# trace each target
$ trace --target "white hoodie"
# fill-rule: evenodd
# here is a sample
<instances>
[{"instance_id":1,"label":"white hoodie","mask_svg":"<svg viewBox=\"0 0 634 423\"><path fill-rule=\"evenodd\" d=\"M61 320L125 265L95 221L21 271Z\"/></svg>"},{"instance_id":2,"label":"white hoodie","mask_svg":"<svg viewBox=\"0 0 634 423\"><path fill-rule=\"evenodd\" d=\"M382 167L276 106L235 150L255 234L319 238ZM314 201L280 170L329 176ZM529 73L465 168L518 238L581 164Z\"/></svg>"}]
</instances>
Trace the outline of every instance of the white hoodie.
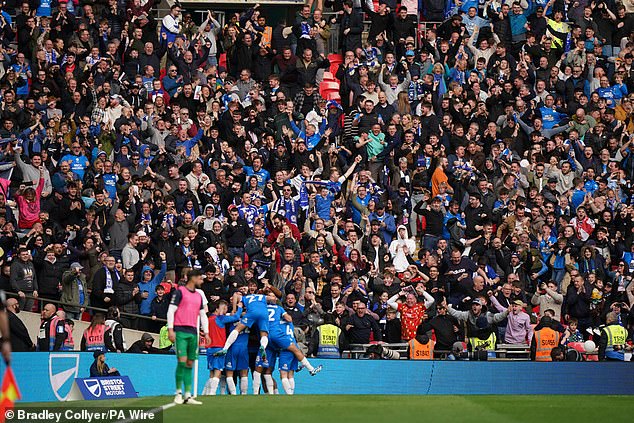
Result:
<instances>
[{"instance_id":1,"label":"white hoodie","mask_svg":"<svg viewBox=\"0 0 634 423\"><path fill-rule=\"evenodd\" d=\"M409 262L405 253L402 247L407 247L409 251L408 255L413 254L416 248L415 240L408 238L408 232L407 227L403 225L399 225L397 229L397 239L392 241L389 247L389 251L392 257L396 272L402 272L406 270L409 265ZM401 237L400 229L405 229L405 237Z\"/></svg>"}]
</instances>

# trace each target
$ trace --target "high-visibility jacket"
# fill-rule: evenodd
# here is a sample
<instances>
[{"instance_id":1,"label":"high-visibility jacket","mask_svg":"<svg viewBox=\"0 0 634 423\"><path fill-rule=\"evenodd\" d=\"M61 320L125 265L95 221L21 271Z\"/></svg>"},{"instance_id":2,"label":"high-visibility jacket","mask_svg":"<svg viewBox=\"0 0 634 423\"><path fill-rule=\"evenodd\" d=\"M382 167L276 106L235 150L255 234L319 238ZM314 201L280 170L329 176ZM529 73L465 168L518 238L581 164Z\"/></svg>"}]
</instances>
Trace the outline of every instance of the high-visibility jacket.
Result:
<instances>
[{"instance_id":1,"label":"high-visibility jacket","mask_svg":"<svg viewBox=\"0 0 634 423\"><path fill-rule=\"evenodd\" d=\"M49 329L49 351L53 351L54 349L57 333L59 329L60 333L63 327L60 324L62 321L59 317L55 316L53 316L50 322ZM58 327L59 324L59 328Z\"/></svg>"},{"instance_id":2,"label":"high-visibility jacket","mask_svg":"<svg viewBox=\"0 0 634 423\"><path fill-rule=\"evenodd\" d=\"M627 330L623 327L617 324L612 324L614 325L607 326L603 328L603 332L607 335L607 347L620 346L625 345L627 336Z\"/></svg>"},{"instance_id":3,"label":"high-visibility jacket","mask_svg":"<svg viewBox=\"0 0 634 423\"><path fill-rule=\"evenodd\" d=\"M535 361L552 361L551 354L552 349L558 346L560 342L560 336L559 332L547 327L545 327L535 332L534 335L536 344Z\"/></svg>"},{"instance_id":4,"label":"high-visibility jacket","mask_svg":"<svg viewBox=\"0 0 634 423\"><path fill-rule=\"evenodd\" d=\"M413 340L408 341L409 349L409 358L413 360L431 360L433 357L433 353L435 342L431 338L427 344L420 343L415 339L411 339Z\"/></svg>"},{"instance_id":5,"label":"high-visibility jacket","mask_svg":"<svg viewBox=\"0 0 634 423\"><path fill-rule=\"evenodd\" d=\"M324 358L340 358L339 339L341 332L340 328L331 324L325 324L318 327L317 328L319 342L317 350L317 357Z\"/></svg>"},{"instance_id":6,"label":"high-visibility jacket","mask_svg":"<svg viewBox=\"0 0 634 423\"><path fill-rule=\"evenodd\" d=\"M84 332L85 343L86 351L106 351L105 338L105 325L99 324L92 327L88 327Z\"/></svg>"},{"instance_id":7,"label":"high-visibility jacket","mask_svg":"<svg viewBox=\"0 0 634 423\"><path fill-rule=\"evenodd\" d=\"M63 345L62 349L66 351L72 351L75 349L73 336L71 327L68 323L64 323L64 327L67 335Z\"/></svg>"},{"instance_id":8,"label":"high-visibility jacket","mask_svg":"<svg viewBox=\"0 0 634 423\"><path fill-rule=\"evenodd\" d=\"M495 332L491 332L488 338L484 339L481 339L477 337L472 337L468 338L469 343L471 346L471 350L474 351L477 349L489 351L495 351L497 338Z\"/></svg>"}]
</instances>

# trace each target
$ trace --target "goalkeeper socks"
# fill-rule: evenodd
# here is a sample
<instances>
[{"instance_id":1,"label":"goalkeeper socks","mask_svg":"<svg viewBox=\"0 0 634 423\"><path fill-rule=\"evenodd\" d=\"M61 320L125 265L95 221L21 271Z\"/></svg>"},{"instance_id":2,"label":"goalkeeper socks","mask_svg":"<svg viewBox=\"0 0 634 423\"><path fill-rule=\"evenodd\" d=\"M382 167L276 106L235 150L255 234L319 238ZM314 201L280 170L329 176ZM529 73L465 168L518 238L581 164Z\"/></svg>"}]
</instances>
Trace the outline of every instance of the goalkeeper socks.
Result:
<instances>
[{"instance_id":1,"label":"goalkeeper socks","mask_svg":"<svg viewBox=\"0 0 634 423\"><path fill-rule=\"evenodd\" d=\"M193 369L192 367L188 367L184 362L183 365L183 375L184 389L186 393L191 393L192 388L193 374Z\"/></svg>"},{"instance_id":2,"label":"goalkeeper socks","mask_svg":"<svg viewBox=\"0 0 634 423\"><path fill-rule=\"evenodd\" d=\"M314 368L310 363L306 357L304 357L301 361L301 363L309 372L314 370Z\"/></svg>"},{"instance_id":3,"label":"goalkeeper socks","mask_svg":"<svg viewBox=\"0 0 634 423\"><path fill-rule=\"evenodd\" d=\"M268 336L262 336L260 340L260 344L261 348L265 350L267 348L268 344Z\"/></svg>"},{"instance_id":4,"label":"goalkeeper socks","mask_svg":"<svg viewBox=\"0 0 634 423\"><path fill-rule=\"evenodd\" d=\"M253 395L259 395L259 392L261 384L261 373L257 371L253 371Z\"/></svg>"},{"instance_id":5,"label":"goalkeeper socks","mask_svg":"<svg viewBox=\"0 0 634 423\"><path fill-rule=\"evenodd\" d=\"M246 377L240 377L240 385L241 395L247 395L248 387L248 377L244 376Z\"/></svg>"},{"instance_id":6,"label":"goalkeeper socks","mask_svg":"<svg viewBox=\"0 0 634 423\"><path fill-rule=\"evenodd\" d=\"M281 382L285 393L288 395L292 395L292 393L290 385L288 378L283 377L282 379L281 377Z\"/></svg>"},{"instance_id":7,"label":"goalkeeper socks","mask_svg":"<svg viewBox=\"0 0 634 423\"><path fill-rule=\"evenodd\" d=\"M217 390L220 380L220 378L215 377L210 380L210 383L208 391L208 395L216 395Z\"/></svg>"},{"instance_id":8,"label":"goalkeeper socks","mask_svg":"<svg viewBox=\"0 0 634 423\"><path fill-rule=\"evenodd\" d=\"M236 386L233 377L227 377L226 381L227 383L227 387L230 395L236 395Z\"/></svg>"},{"instance_id":9,"label":"goalkeeper socks","mask_svg":"<svg viewBox=\"0 0 634 423\"><path fill-rule=\"evenodd\" d=\"M269 395L273 395L274 393L274 385L273 378L271 374L263 374L267 390L267 392Z\"/></svg>"},{"instance_id":10,"label":"goalkeeper socks","mask_svg":"<svg viewBox=\"0 0 634 423\"><path fill-rule=\"evenodd\" d=\"M176 387L176 393L181 393L182 391L184 379L184 374L185 364L186 363L178 361L177 364L175 375Z\"/></svg>"},{"instance_id":11,"label":"goalkeeper socks","mask_svg":"<svg viewBox=\"0 0 634 423\"><path fill-rule=\"evenodd\" d=\"M227 339L223 348L224 350L228 350L230 347L236 340L239 334L239 332L233 329L227 338Z\"/></svg>"}]
</instances>

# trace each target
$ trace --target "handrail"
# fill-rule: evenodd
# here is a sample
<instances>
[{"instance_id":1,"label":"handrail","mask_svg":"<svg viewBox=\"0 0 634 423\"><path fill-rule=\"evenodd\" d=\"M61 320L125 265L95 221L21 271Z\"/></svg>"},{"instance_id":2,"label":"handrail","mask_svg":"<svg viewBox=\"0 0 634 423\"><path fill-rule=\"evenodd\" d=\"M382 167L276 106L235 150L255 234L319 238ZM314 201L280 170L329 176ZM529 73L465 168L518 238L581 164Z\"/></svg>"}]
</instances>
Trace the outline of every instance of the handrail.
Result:
<instances>
[{"instance_id":1,"label":"handrail","mask_svg":"<svg viewBox=\"0 0 634 423\"><path fill-rule=\"evenodd\" d=\"M25 298L56 304L64 306L65 305L67 306L78 307L104 313L105 314L109 310L101 308L92 306L82 306L77 304L65 302L64 301L41 297L42 296L34 297L34 296L25 294ZM167 320L159 318L154 319L148 316L137 314L124 312L119 309L120 316L125 317L139 318L155 322L167 323ZM10 292L6 292L6 296L16 298L20 298L18 294ZM118 306L114 303L113 306ZM31 311L29 310L23 310L26 311Z\"/></svg>"}]
</instances>

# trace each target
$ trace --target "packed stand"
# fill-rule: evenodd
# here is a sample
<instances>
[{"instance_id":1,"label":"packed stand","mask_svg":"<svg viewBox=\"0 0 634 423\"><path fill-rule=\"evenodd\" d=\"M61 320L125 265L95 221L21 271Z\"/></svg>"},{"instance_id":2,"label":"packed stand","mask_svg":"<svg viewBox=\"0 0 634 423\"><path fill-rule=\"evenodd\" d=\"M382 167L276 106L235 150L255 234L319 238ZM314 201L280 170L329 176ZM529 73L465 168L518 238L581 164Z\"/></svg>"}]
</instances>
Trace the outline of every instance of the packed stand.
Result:
<instances>
[{"instance_id":1,"label":"packed stand","mask_svg":"<svg viewBox=\"0 0 634 423\"><path fill-rule=\"evenodd\" d=\"M276 290L298 329L298 339L313 355L339 356L346 344L409 343L410 355L430 355L429 342L438 351L455 351L455 342L466 342L466 349L492 352L498 344L532 345L535 359L551 359L538 344L543 337L563 345L594 339L600 358L622 359L631 342L634 262L634 157L632 150L634 87L632 5L615 2L514 1L421 2L362 4L348 0L306 5L289 21L269 22L258 5L228 17L222 26L211 11L198 27L177 3L163 19L154 19L154 2L109 0L107 5L78 2L16 4L16 14L5 6L0 18L3 57L0 204L7 212L0 216L2 257L1 288L18 295L9 310L33 310L38 298L61 301L67 318L81 319L88 306L110 310L108 318L130 328L160 332L171 293L192 268L206 273L203 289L210 304L229 299L235 291ZM326 79L339 82L339 94L323 99L319 83ZM39 301L45 324L57 312ZM43 342L43 349L62 349L62 341ZM420 33L418 20L439 21ZM335 345L323 335L336 333Z\"/></svg>"}]
</instances>

